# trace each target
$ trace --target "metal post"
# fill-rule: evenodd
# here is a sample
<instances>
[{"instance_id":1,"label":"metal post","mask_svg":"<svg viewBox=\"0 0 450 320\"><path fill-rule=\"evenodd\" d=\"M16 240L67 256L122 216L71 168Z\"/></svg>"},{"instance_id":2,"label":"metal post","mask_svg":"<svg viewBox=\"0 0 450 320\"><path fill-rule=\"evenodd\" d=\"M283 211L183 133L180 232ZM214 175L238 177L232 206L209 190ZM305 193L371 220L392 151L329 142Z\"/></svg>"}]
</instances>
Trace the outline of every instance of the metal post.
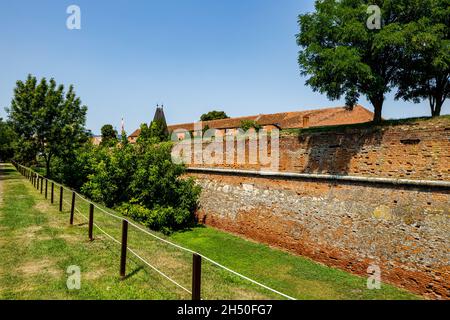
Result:
<instances>
[{"instance_id":1,"label":"metal post","mask_svg":"<svg viewBox=\"0 0 450 320\"><path fill-rule=\"evenodd\" d=\"M192 300L201 300L201 258L202 257L197 254L193 254L193 260L192 281Z\"/></svg>"},{"instance_id":2,"label":"metal post","mask_svg":"<svg viewBox=\"0 0 450 320\"><path fill-rule=\"evenodd\" d=\"M127 244L128 226L128 222L127 220L123 220L122 225L122 235L121 250L120 269L120 273L121 279L124 279L126 274L126 264Z\"/></svg>"},{"instance_id":3,"label":"metal post","mask_svg":"<svg viewBox=\"0 0 450 320\"><path fill-rule=\"evenodd\" d=\"M89 237L90 241L93 241L93 228L94 210L94 205L92 204L90 204L89 217Z\"/></svg>"},{"instance_id":4,"label":"metal post","mask_svg":"<svg viewBox=\"0 0 450 320\"><path fill-rule=\"evenodd\" d=\"M59 207L59 211L62 212L63 206L63 188L64 187L60 186L60 196Z\"/></svg>"},{"instance_id":5,"label":"metal post","mask_svg":"<svg viewBox=\"0 0 450 320\"><path fill-rule=\"evenodd\" d=\"M70 220L70 225L73 225L74 214L75 208L75 200L76 196L75 192L73 192L72 197L71 209Z\"/></svg>"}]
</instances>

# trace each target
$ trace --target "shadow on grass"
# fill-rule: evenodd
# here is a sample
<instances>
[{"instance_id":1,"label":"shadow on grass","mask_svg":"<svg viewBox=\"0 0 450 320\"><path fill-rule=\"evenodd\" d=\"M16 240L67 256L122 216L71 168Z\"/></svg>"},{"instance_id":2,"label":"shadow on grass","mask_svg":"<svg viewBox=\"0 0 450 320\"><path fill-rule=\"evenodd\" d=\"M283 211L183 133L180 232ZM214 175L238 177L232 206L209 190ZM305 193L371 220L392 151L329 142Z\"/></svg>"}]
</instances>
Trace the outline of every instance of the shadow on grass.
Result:
<instances>
[{"instance_id":1,"label":"shadow on grass","mask_svg":"<svg viewBox=\"0 0 450 320\"><path fill-rule=\"evenodd\" d=\"M136 268L125 276L124 280L126 280L132 277L142 270L144 270L144 267L143 266L139 266Z\"/></svg>"},{"instance_id":2,"label":"shadow on grass","mask_svg":"<svg viewBox=\"0 0 450 320\"><path fill-rule=\"evenodd\" d=\"M22 178L18 175L13 175L13 173L17 172L14 168L7 164L2 164L4 163L0 164L0 180L16 180Z\"/></svg>"},{"instance_id":3,"label":"shadow on grass","mask_svg":"<svg viewBox=\"0 0 450 320\"><path fill-rule=\"evenodd\" d=\"M206 228L206 225L198 222L196 222L196 223L190 226L183 229L176 230L172 233L184 233L194 231L194 230L199 228L202 229Z\"/></svg>"}]
</instances>

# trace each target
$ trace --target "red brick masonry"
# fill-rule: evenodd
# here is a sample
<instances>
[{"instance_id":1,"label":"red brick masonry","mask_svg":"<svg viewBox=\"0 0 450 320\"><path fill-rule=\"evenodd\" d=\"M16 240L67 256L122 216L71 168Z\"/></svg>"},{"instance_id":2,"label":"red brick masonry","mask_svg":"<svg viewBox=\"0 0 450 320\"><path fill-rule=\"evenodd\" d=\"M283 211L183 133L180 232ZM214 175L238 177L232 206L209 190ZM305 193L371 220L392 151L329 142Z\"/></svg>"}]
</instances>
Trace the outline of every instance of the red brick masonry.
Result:
<instances>
[{"instance_id":1,"label":"red brick masonry","mask_svg":"<svg viewBox=\"0 0 450 320\"><path fill-rule=\"evenodd\" d=\"M276 246L330 265L358 274L367 276L366 270L370 263L379 264L382 272L382 280L431 298L450 299L450 189L320 180L270 178L236 175L191 173L203 188L198 213L199 219L205 223L261 242ZM310 173L346 174L350 175L450 181L450 119L440 119L387 127L312 132L283 137L280 143L280 167L282 171ZM226 167L258 170L258 166L241 166L231 165Z\"/></svg>"}]
</instances>

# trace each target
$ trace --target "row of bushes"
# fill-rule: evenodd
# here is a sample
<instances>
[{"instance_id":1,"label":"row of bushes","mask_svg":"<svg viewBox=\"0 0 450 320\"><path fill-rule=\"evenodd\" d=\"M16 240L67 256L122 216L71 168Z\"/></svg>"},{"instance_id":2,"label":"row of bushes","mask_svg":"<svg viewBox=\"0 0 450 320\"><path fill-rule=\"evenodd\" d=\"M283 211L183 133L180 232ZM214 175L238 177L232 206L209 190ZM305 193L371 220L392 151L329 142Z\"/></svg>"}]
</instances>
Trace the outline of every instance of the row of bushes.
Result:
<instances>
[{"instance_id":1,"label":"row of bushes","mask_svg":"<svg viewBox=\"0 0 450 320\"><path fill-rule=\"evenodd\" d=\"M185 170L184 165L174 164L171 160L172 142L158 142L141 139L136 145L130 144L125 140L112 146L95 146L90 143L86 143L69 158L65 159L55 158L52 163L53 178L79 191L84 195L140 222L152 229L168 233L192 226L195 222L195 211L200 191L200 187L196 185L192 179L181 177Z\"/></svg>"}]
</instances>

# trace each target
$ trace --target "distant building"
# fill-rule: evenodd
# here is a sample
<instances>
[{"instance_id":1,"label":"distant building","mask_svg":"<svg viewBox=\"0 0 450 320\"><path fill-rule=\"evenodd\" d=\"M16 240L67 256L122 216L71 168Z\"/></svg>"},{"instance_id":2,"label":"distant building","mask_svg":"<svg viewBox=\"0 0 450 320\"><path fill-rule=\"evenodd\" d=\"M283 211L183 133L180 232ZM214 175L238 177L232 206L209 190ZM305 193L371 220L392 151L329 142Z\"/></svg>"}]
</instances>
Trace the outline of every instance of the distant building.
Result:
<instances>
[{"instance_id":1,"label":"distant building","mask_svg":"<svg viewBox=\"0 0 450 320\"><path fill-rule=\"evenodd\" d=\"M97 136L93 136L89 139L91 139L91 142L92 144L97 146L101 144L102 138L102 136L100 135L95 135Z\"/></svg>"},{"instance_id":2,"label":"distant building","mask_svg":"<svg viewBox=\"0 0 450 320\"><path fill-rule=\"evenodd\" d=\"M269 131L275 128L280 129L292 129L350 124L369 122L373 120L373 113L360 105L357 105L351 110L346 107L339 107L291 112L287 112L272 114L265 114L208 121L202 122L201 125L202 130L206 128L215 130L215 136L234 135L240 127L243 120L249 120L254 121L264 129ZM197 123L186 123L168 126L169 134L175 132L180 140L185 138L186 132L190 132L194 137L200 133L194 132L194 125ZM135 142L140 133L140 129L136 129L129 137L130 142ZM161 113L165 120L163 111L157 108L154 118Z\"/></svg>"}]
</instances>

